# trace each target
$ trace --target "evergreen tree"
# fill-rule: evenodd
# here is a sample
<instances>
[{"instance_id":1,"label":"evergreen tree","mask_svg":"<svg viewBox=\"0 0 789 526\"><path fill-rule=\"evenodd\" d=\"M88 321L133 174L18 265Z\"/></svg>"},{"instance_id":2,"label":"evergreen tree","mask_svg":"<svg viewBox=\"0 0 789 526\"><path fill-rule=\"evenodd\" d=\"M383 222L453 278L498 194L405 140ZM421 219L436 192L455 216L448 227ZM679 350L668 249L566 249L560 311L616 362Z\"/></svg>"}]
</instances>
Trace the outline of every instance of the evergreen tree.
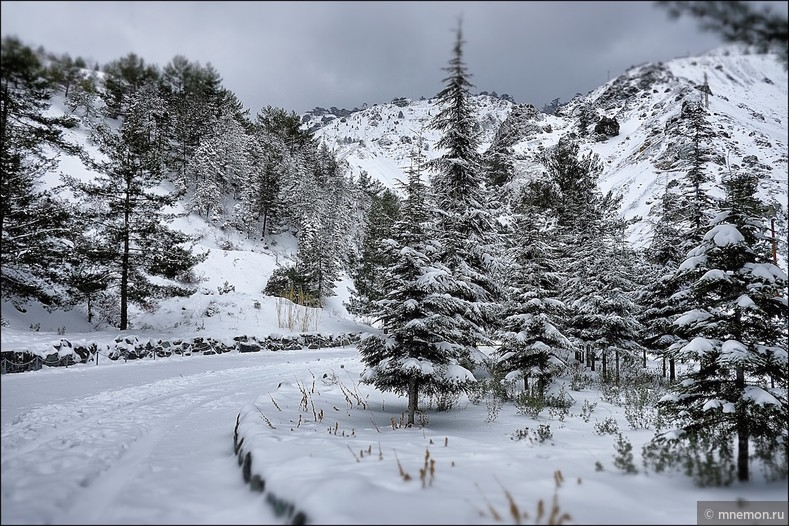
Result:
<instances>
[{"instance_id":1,"label":"evergreen tree","mask_svg":"<svg viewBox=\"0 0 789 526\"><path fill-rule=\"evenodd\" d=\"M789 414L787 394L787 275L771 262L769 241L763 221L765 206L756 198L757 180L748 174L734 173L725 181L726 195L722 210L713 220L700 245L691 251L676 272L690 282L691 307L673 323L684 328L689 340L675 344L673 349L678 359L690 361L693 367L674 388L674 392L661 401L662 412L679 428L656 436L647 451L648 456L658 469L671 465L681 465L702 484L728 484L735 475L739 481L750 479L750 445L754 445L754 456L776 475L785 478L789 437L785 423ZM735 458L733 443L735 435L737 445Z\"/></svg>"},{"instance_id":2,"label":"evergreen tree","mask_svg":"<svg viewBox=\"0 0 789 526\"><path fill-rule=\"evenodd\" d=\"M0 115L0 142L2 169L0 180L0 229L2 236L0 275L4 297L12 298L17 304L29 299L36 299L49 306L67 304L69 300L61 282L63 257L71 242L70 217L66 208L51 192L41 188L40 178L57 167L57 152L76 154L80 151L64 139L63 131L77 125L75 118L48 116L52 91L44 68L33 51L16 37L4 37L2 41L2 69L0 91L2 107Z\"/></svg>"},{"instance_id":3,"label":"evergreen tree","mask_svg":"<svg viewBox=\"0 0 789 526\"><path fill-rule=\"evenodd\" d=\"M560 331L567 308L558 298L564 278L557 267L555 251L550 242L552 235L550 211L539 205L535 196L540 192L539 183L530 185L514 218L513 235L507 252L508 260L512 262L506 281L508 285L507 298L502 311L503 325L496 335L501 344L496 357L496 366L501 369L507 382L523 380L525 390L537 396L543 396L552 379L564 370L575 347ZM536 385L530 385L531 379L536 380Z\"/></svg>"},{"instance_id":4,"label":"evergreen tree","mask_svg":"<svg viewBox=\"0 0 789 526\"><path fill-rule=\"evenodd\" d=\"M195 292L179 282L201 258L184 245L190 241L189 237L168 227L167 222L173 217L164 210L177 202L173 194L162 193L160 185L163 179L164 130L166 126L164 101L158 96L155 85L148 84L139 89L131 99L120 127L116 130L105 124L98 126L94 133L94 139L105 159L93 162L93 168L100 173L91 182L83 182L71 177L66 177L67 182L78 192L85 196L89 207L84 212L92 219L96 234L111 253L106 257L112 285L118 291L120 311L119 328L125 331L128 327L128 304L133 303L152 309L157 299L177 295L186 296Z\"/></svg>"},{"instance_id":5,"label":"evergreen tree","mask_svg":"<svg viewBox=\"0 0 789 526\"><path fill-rule=\"evenodd\" d=\"M77 80L71 88L69 93L65 101L66 106L72 114L77 114L86 127L91 128L102 119L105 112L99 93L99 82L95 74L92 72Z\"/></svg>"},{"instance_id":6,"label":"evergreen tree","mask_svg":"<svg viewBox=\"0 0 789 526\"><path fill-rule=\"evenodd\" d=\"M428 164L433 170L431 184L435 197L435 219L438 227L436 232L442 251L438 259L452 274L454 279L467 285L456 292L463 294L455 298L460 308L456 314L467 326L462 330L464 347L471 353L478 343L489 341L488 332L494 325L501 290L492 277L499 260L497 252L500 244L496 237L497 230L489 204L484 172L478 150L478 138L474 130L476 122L469 94L470 82L462 51L462 30L458 27L452 58L444 69L449 74L443 81L446 85L436 96L437 112L431 122L431 127L442 134L436 146L443 153Z\"/></svg>"},{"instance_id":7,"label":"evergreen tree","mask_svg":"<svg viewBox=\"0 0 789 526\"><path fill-rule=\"evenodd\" d=\"M355 289L352 293L348 310L356 315L367 316L371 314L371 303L381 299L386 292L383 287L383 270L389 266L390 262L381 244L383 241L394 237L394 226L400 215L400 200L394 192L388 188L384 188L372 193L370 206L365 219L366 224L361 249L361 259L353 275Z\"/></svg>"},{"instance_id":8,"label":"evergreen tree","mask_svg":"<svg viewBox=\"0 0 789 526\"><path fill-rule=\"evenodd\" d=\"M196 182L188 177L188 164L195 151L209 135L217 136L215 124L220 114L222 103L226 104L225 113L230 113L233 117L234 112L226 110L231 100L221 87L221 76L209 63L205 66L191 62L181 55L177 55L163 68L160 84L170 117L167 135L170 140L167 156L167 167L174 172L175 179L183 189Z\"/></svg>"},{"instance_id":9,"label":"evergreen tree","mask_svg":"<svg viewBox=\"0 0 789 526\"><path fill-rule=\"evenodd\" d=\"M669 365L669 378L672 383L676 379L675 359L666 351L679 340L672 322L683 312L681 302L675 297L676 289L676 281L671 278L686 254L681 253L682 242L681 217L677 195L671 188L678 186L678 180L672 180L666 187L658 207L659 218L654 227L653 239L646 253L647 263L645 272L648 277L645 284L638 293L639 300L644 307L640 317L642 325L641 343L648 349L663 358L663 374L665 378L667 361Z\"/></svg>"},{"instance_id":10,"label":"evergreen tree","mask_svg":"<svg viewBox=\"0 0 789 526\"><path fill-rule=\"evenodd\" d=\"M75 61L71 58L69 54L65 54L53 60L47 69L47 74L53 85L63 90L64 96L68 98L71 87L75 85L82 77L80 68Z\"/></svg>"},{"instance_id":11,"label":"evergreen tree","mask_svg":"<svg viewBox=\"0 0 789 526\"><path fill-rule=\"evenodd\" d=\"M282 141L268 133L259 130L248 135L244 156L247 169L246 182L242 187L240 201L237 207L236 218L250 238L253 231L260 233L262 241L273 230L273 226L280 211L281 204L278 199L281 184L287 167L290 163L289 155Z\"/></svg>"},{"instance_id":12,"label":"evergreen tree","mask_svg":"<svg viewBox=\"0 0 789 526\"><path fill-rule=\"evenodd\" d=\"M712 179L707 173L707 165L711 158L710 141L716 134L707 119L707 110L699 100L685 100L679 114L667 121L666 128L669 139L668 152L672 152L672 163L666 168L671 171L684 170L685 174L681 178L668 180L660 205L659 217L649 254L654 274L640 293L643 301L650 306L643 314L644 331L643 340L646 345L669 360L669 376L671 381L675 381L675 359L668 349L682 340L683 329L674 325L673 321L687 309L686 296L681 292L690 286L676 273L676 269L689 250L701 242L714 205L713 200L709 193Z\"/></svg>"},{"instance_id":13,"label":"evergreen tree","mask_svg":"<svg viewBox=\"0 0 789 526\"><path fill-rule=\"evenodd\" d=\"M244 126L239 122L232 108L218 107L216 116L211 116L211 131L203 135L200 144L187 163L187 172L195 188L191 206L199 213L204 212L207 219L212 213L220 216L223 212L223 196L236 193L237 188L244 188L251 177L251 167L247 149L250 138Z\"/></svg>"},{"instance_id":14,"label":"evergreen tree","mask_svg":"<svg viewBox=\"0 0 789 526\"><path fill-rule=\"evenodd\" d=\"M461 323L456 314L464 306L457 289L464 285L453 278L451 270L434 259L439 253L440 247L428 229L430 217L425 198L427 190L417 170L413 170L410 175L400 221L395 224L395 238L385 242L387 255L392 263L387 270L384 283L385 297L374 302L376 312L374 316L383 327L383 335L370 335L359 344L359 351L366 367L361 380L378 388L406 395L408 399L408 426L413 424L420 394L428 396L459 393L475 378L470 371L461 365L468 357L468 352L460 334Z\"/></svg>"},{"instance_id":15,"label":"evergreen tree","mask_svg":"<svg viewBox=\"0 0 789 526\"><path fill-rule=\"evenodd\" d=\"M104 88L100 93L105 102L107 116L112 119L116 119L125 116L129 108L132 99L142 87L158 80L159 76L158 68L154 65L146 65L144 60L132 52L126 56L110 62L104 66Z\"/></svg>"},{"instance_id":16,"label":"evergreen tree","mask_svg":"<svg viewBox=\"0 0 789 526\"><path fill-rule=\"evenodd\" d=\"M570 332L591 349L593 353L600 355L602 362L601 378L607 383L612 377L616 385L620 383L622 362L631 368L637 364L637 357L644 351L639 342L642 327L639 321L640 307L633 298L638 287L636 275L637 261L634 251L625 245L621 236L606 239L606 233L601 230L597 240L586 239L584 243L576 248L576 257L566 268L570 276L567 282L566 298L572 298L572 317L570 321ZM613 375L608 369L611 358L615 362Z\"/></svg>"},{"instance_id":17,"label":"evergreen tree","mask_svg":"<svg viewBox=\"0 0 789 526\"><path fill-rule=\"evenodd\" d=\"M556 234L559 268L567 278L560 296L569 309L565 334L578 345L586 348L593 367L598 354L603 358L603 378L609 378L607 368L609 355L615 360L615 380L619 382L620 360L623 354L631 364L637 352L642 350L637 340L640 327L638 320L639 308L634 301L636 286L634 274L635 254L625 246L624 233L626 224L618 214L621 197L609 192L604 195L597 189L597 180L603 168L599 156L590 152L581 155L578 142L564 136L555 146L546 150L543 159L549 179L554 187L547 195L556 217Z\"/></svg>"}]
</instances>

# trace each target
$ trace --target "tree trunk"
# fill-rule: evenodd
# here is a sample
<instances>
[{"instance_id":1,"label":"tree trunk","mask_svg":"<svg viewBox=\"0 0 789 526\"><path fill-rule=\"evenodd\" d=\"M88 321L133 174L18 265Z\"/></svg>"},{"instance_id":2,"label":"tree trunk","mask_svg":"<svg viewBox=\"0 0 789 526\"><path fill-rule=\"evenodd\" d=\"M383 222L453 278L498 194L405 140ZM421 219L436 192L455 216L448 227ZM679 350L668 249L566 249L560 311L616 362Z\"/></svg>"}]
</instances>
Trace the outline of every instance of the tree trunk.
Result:
<instances>
[{"instance_id":1,"label":"tree trunk","mask_svg":"<svg viewBox=\"0 0 789 526\"><path fill-rule=\"evenodd\" d=\"M738 441L737 464L737 470L738 480L742 482L749 480L749 453L748 449L749 439L749 429L747 415L747 410L742 402L737 409L737 427ZM738 365L736 373L736 381L735 385L742 395L745 385L744 368Z\"/></svg>"},{"instance_id":2,"label":"tree trunk","mask_svg":"<svg viewBox=\"0 0 789 526\"><path fill-rule=\"evenodd\" d=\"M675 361L673 357L669 359L669 377L670 383L674 383L674 382L676 378Z\"/></svg>"},{"instance_id":3,"label":"tree trunk","mask_svg":"<svg viewBox=\"0 0 789 526\"><path fill-rule=\"evenodd\" d=\"M416 378L412 378L409 380L408 393L408 410L407 425L413 425L415 420L415 414L418 408L418 387Z\"/></svg>"},{"instance_id":4,"label":"tree trunk","mask_svg":"<svg viewBox=\"0 0 789 526\"><path fill-rule=\"evenodd\" d=\"M602 357L602 376L603 382L607 382L607 353L603 350Z\"/></svg>"},{"instance_id":5,"label":"tree trunk","mask_svg":"<svg viewBox=\"0 0 789 526\"><path fill-rule=\"evenodd\" d=\"M666 372L667 374L666 365L666 358L664 355L662 358L662 377L665 378L666 378Z\"/></svg>"},{"instance_id":6,"label":"tree trunk","mask_svg":"<svg viewBox=\"0 0 789 526\"><path fill-rule=\"evenodd\" d=\"M619 349L615 349L615 382L617 386L619 386L620 378L619 356Z\"/></svg>"},{"instance_id":7,"label":"tree trunk","mask_svg":"<svg viewBox=\"0 0 789 526\"><path fill-rule=\"evenodd\" d=\"M120 330L126 330L128 325L128 310L127 306L128 300L128 289L130 256L130 227L131 187L131 182L127 179L127 186L125 195L124 212L123 245L121 280Z\"/></svg>"}]
</instances>

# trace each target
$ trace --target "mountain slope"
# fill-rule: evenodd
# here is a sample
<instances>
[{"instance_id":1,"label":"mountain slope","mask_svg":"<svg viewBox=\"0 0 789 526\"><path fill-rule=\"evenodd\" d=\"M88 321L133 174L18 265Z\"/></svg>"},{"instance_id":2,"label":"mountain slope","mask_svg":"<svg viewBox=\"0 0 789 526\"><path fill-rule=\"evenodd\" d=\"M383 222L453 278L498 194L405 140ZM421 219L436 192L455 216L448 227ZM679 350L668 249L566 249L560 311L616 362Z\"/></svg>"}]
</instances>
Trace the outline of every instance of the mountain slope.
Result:
<instances>
[{"instance_id":1,"label":"mountain slope","mask_svg":"<svg viewBox=\"0 0 789 526\"><path fill-rule=\"evenodd\" d=\"M708 120L717 134L710 145L715 157L708 170L715 178L712 195L722 195L721 177L733 169L748 169L760 177L760 193L763 199L777 206L778 239L786 238L787 210L787 112L787 74L775 55L751 54L739 46L724 46L702 56L675 59L664 63L637 65L584 96L579 96L561 106L556 115L545 115L531 105L521 105L486 95L474 95L481 136L480 152L502 142L514 150L516 178L527 179L544 170L539 160L542 151L570 132L578 135L583 150L598 153L606 165L599 182L601 189L623 193L621 213L627 219L639 218L628 231L631 243L642 248L650 243L653 218L649 211L669 180L683 176L686 171L681 145L686 139L672 123L681 114L683 101L705 102L705 73L711 94L708 98ZM318 120L305 115L305 125L317 127L316 136L333 147L356 174L362 169L392 188L395 180L404 180L410 153L422 129L423 155L430 160L440 153L431 148L438 138L434 131L425 128L435 110L430 101L400 99L337 118ZM593 130L602 117L617 120L619 134L597 134ZM786 243L778 248L786 268ZM587 137L579 136L581 122L586 121Z\"/></svg>"}]
</instances>

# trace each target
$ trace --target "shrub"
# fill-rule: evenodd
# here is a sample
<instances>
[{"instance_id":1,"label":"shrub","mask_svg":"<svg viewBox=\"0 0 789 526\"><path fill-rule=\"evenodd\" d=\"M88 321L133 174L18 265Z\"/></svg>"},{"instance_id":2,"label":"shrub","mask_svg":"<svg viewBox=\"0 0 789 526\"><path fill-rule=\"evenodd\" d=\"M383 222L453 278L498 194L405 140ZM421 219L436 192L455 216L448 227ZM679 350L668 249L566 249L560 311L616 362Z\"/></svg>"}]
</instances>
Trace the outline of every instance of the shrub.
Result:
<instances>
[{"instance_id":1,"label":"shrub","mask_svg":"<svg viewBox=\"0 0 789 526\"><path fill-rule=\"evenodd\" d=\"M596 421L594 425L595 432L600 435L609 434L615 434L619 433L619 429L616 420L612 417L608 417L602 422Z\"/></svg>"},{"instance_id":2,"label":"shrub","mask_svg":"<svg viewBox=\"0 0 789 526\"><path fill-rule=\"evenodd\" d=\"M536 419L541 411L546 407L546 402L544 397L541 393L536 393L530 390L526 390L516 395L514 402L516 410L519 414L525 414Z\"/></svg>"},{"instance_id":3,"label":"shrub","mask_svg":"<svg viewBox=\"0 0 789 526\"><path fill-rule=\"evenodd\" d=\"M583 405L581 409L581 417L584 421L584 422L588 423L591 417L591 415L595 408L596 408L597 402L592 403L590 404L588 400L585 400Z\"/></svg>"},{"instance_id":4,"label":"shrub","mask_svg":"<svg viewBox=\"0 0 789 526\"><path fill-rule=\"evenodd\" d=\"M615 445L616 454L614 458L614 465L626 473L638 473L634 463L632 449L632 445L629 440L625 439L621 433L617 433L617 438Z\"/></svg>"}]
</instances>

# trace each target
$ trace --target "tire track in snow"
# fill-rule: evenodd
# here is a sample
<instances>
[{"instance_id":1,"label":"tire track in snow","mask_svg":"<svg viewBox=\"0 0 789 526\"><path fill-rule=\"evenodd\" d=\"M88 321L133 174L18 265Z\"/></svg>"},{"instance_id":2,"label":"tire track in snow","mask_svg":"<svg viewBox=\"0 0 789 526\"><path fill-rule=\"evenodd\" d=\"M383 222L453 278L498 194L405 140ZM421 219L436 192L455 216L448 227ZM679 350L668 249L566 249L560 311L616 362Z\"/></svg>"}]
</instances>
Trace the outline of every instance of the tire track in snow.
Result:
<instances>
[{"instance_id":1,"label":"tire track in snow","mask_svg":"<svg viewBox=\"0 0 789 526\"><path fill-rule=\"evenodd\" d=\"M251 520L260 523L270 514L259 494L251 493L243 481L232 450L232 431L237 410L261 394L271 391L292 372L298 375L309 369L311 360L292 363L287 355L278 366L259 365L179 376L117 391L106 391L84 398L36 407L16 417L12 423L3 426L2 472L28 473L30 477L2 478L3 523L23 516L25 521L49 523L84 523L132 522L145 523L222 522L222 507L210 498L212 488L219 483L238 490L233 505L247 509ZM214 440L210 459L197 459L189 453L191 440ZM173 495L173 508L145 511L161 502L162 491ZM42 496L40 486L42 475L59 483ZM43 500L50 501L31 512L30 505ZM190 432L178 428L187 422L190 426ZM74 414L86 415L74 422Z\"/></svg>"}]
</instances>

